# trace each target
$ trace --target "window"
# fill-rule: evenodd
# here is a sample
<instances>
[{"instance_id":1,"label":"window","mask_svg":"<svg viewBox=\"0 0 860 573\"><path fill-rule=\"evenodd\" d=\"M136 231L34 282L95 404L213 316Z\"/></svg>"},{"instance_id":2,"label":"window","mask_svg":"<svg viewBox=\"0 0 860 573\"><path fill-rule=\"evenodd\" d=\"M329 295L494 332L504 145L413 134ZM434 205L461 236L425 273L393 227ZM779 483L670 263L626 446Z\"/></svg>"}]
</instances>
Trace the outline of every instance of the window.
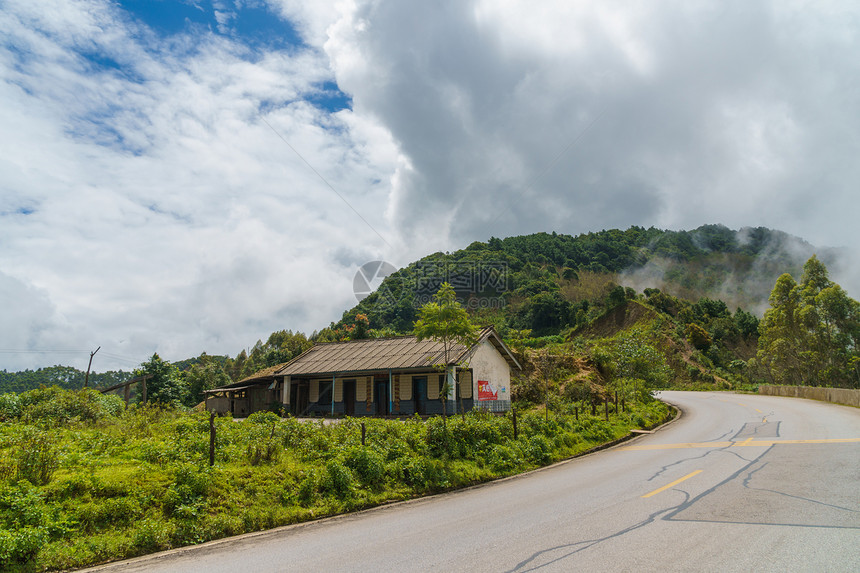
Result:
<instances>
[{"instance_id":1,"label":"window","mask_svg":"<svg viewBox=\"0 0 860 573\"><path fill-rule=\"evenodd\" d=\"M332 381L319 381L319 398L317 403L320 405L331 405L332 399Z\"/></svg>"}]
</instances>

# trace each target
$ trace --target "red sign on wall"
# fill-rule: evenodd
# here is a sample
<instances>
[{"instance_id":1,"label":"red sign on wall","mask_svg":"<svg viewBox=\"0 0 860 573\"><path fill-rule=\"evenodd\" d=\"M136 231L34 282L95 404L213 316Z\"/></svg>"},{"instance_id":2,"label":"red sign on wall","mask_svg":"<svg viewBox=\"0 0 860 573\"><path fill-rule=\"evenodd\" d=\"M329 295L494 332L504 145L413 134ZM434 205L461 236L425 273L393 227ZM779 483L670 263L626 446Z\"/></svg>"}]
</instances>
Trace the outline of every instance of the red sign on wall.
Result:
<instances>
[{"instance_id":1,"label":"red sign on wall","mask_svg":"<svg viewBox=\"0 0 860 573\"><path fill-rule=\"evenodd\" d=\"M489 381L479 380L478 383L478 401L494 400L498 400L498 391L491 385Z\"/></svg>"}]
</instances>

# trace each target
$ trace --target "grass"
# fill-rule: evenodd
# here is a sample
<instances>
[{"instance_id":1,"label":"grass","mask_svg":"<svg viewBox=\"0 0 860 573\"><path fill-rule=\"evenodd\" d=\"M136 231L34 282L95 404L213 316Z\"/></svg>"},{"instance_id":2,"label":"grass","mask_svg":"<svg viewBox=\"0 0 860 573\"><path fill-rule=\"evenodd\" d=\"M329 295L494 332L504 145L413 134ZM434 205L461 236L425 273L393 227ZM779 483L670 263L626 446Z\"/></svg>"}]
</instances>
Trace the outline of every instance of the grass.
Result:
<instances>
[{"instance_id":1,"label":"grass","mask_svg":"<svg viewBox=\"0 0 860 573\"><path fill-rule=\"evenodd\" d=\"M216 418L217 445L215 466L208 466L209 420L205 413L183 413L151 407L133 407L126 411L106 398L98 408L90 403L83 418L60 413L61 423L36 400L12 413L0 411L0 483L0 569L11 571L38 571L75 568L356 510L390 502L463 487L519 473L565 459L627 434L631 429L652 427L667 418L669 409L659 401L633 403L625 413L612 413L608 422L599 416L552 413L547 421L540 412L518 414L518 436L514 440L512 415L496 416L475 412L447 419L411 420L347 419L331 425L280 418L271 413L255 414L239 424L228 418ZM48 444L38 456L19 456L22 447L33 443ZM361 423L366 425L366 445L361 445ZM65 396L67 406L74 409L75 399ZM95 400L84 392L81 400Z\"/></svg>"}]
</instances>

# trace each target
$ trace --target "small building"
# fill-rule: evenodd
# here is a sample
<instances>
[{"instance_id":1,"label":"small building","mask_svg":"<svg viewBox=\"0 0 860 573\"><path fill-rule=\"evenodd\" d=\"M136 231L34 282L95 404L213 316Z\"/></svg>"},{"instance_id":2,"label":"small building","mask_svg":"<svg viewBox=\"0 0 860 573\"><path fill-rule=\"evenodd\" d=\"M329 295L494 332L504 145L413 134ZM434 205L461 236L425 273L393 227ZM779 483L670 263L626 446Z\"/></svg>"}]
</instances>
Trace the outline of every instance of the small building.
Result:
<instances>
[{"instance_id":1,"label":"small building","mask_svg":"<svg viewBox=\"0 0 860 573\"><path fill-rule=\"evenodd\" d=\"M317 344L273 372L268 368L265 375L255 374L256 381L249 379L208 392L232 400L229 411L226 402L207 402L207 409L242 415L245 398L238 394L264 388L277 396L278 404L285 411L297 416L346 415L351 416L388 416L431 415L443 413L443 402L440 395L447 372L453 383L447 402L448 414L478 408L493 411L508 411L511 404L511 370L522 368L492 326L481 331L477 342L470 349L458 344L449 349L447 365L442 343L432 340L418 341L415 336L383 338Z\"/></svg>"},{"instance_id":2,"label":"small building","mask_svg":"<svg viewBox=\"0 0 860 573\"><path fill-rule=\"evenodd\" d=\"M207 411L221 413L229 413L238 418L243 418L254 412L260 411L277 410L280 406L280 379L275 377L275 373L288 363L282 363L262 370L235 383L211 390L203 391L206 395L205 405Z\"/></svg>"}]
</instances>

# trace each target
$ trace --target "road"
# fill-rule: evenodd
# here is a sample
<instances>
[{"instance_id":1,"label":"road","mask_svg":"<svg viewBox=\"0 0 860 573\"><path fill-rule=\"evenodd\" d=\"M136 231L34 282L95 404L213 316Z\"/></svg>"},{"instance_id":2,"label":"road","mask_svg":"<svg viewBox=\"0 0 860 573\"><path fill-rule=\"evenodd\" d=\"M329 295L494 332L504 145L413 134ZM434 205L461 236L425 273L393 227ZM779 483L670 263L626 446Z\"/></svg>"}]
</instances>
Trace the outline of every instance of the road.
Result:
<instances>
[{"instance_id":1,"label":"road","mask_svg":"<svg viewBox=\"0 0 860 573\"><path fill-rule=\"evenodd\" d=\"M660 397L682 409L684 416L654 433L606 450L525 475L466 490L341 517L203 545L98 568L102 571L190 572L277 571L544 571L860 571L860 410L802 399L720 393L663 392Z\"/></svg>"}]
</instances>

